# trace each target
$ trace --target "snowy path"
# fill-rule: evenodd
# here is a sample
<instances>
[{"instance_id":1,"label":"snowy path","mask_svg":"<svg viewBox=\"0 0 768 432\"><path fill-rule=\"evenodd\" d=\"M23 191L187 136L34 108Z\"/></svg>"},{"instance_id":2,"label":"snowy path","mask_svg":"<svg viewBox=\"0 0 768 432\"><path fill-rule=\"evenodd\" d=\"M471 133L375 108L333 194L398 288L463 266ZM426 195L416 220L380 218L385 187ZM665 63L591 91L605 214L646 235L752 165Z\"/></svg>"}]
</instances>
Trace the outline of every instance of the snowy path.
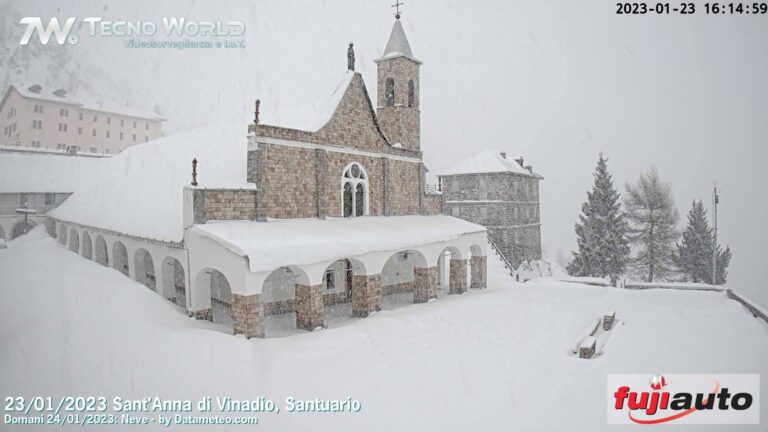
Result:
<instances>
[{"instance_id":1,"label":"snowy path","mask_svg":"<svg viewBox=\"0 0 768 432\"><path fill-rule=\"evenodd\" d=\"M517 284L503 274L497 261L489 261L492 288L380 313L327 330L276 339L250 340L225 334L208 323L191 320L177 308L121 274L76 256L38 230L0 250L0 387L3 396L105 395L132 398L151 396L195 400L204 396L231 396L250 400L264 395L282 406L285 397L343 399L349 396L363 403L360 414L262 414L259 421L264 430L369 430L509 430L515 426L528 430L554 430L578 425L577 430L616 430L605 423L606 373L758 373L768 377L768 328L723 293L651 290L631 291L556 282ZM568 352L585 324L609 310L615 310L619 321L603 354L595 360L578 360ZM761 417L768 420L768 405L763 400ZM768 395L765 379L761 394ZM739 431L760 430L740 426Z\"/></svg>"}]
</instances>

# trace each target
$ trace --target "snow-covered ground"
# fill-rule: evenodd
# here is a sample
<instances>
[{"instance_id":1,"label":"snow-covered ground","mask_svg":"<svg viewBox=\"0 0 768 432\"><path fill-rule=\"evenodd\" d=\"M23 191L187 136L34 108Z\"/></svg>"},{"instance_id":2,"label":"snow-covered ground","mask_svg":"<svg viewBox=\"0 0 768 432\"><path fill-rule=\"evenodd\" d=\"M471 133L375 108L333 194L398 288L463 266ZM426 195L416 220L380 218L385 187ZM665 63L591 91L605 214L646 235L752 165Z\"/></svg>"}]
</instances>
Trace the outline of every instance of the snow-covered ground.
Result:
<instances>
[{"instance_id":1,"label":"snow-covered ground","mask_svg":"<svg viewBox=\"0 0 768 432\"><path fill-rule=\"evenodd\" d=\"M196 400L204 396L230 396L246 400L266 395L282 407L286 397L344 399L348 397L361 401L362 411L349 414L260 414L263 430L591 430L616 430L605 423L606 373L768 373L768 327L722 293L669 290L624 290L552 281L516 284L506 275L493 254L489 254L490 289L381 312L370 317L335 322L326 330L266 340L231 336L210 323L192 320L176 307L120 273L84 259L65 249L38 228L0 251L0 388L4 396L104 395L108 397L138 398L149 396ZM585 328L603 313L616 310L618 323L597 359L580 361L569 353ZM761 417L768 420L768 404L762 401ZM739 431L762 430L758 427L739 427ZM135 426L109 429L138 430ZM768 394L764 379L761 394ZM26 425L22 430L40 430Z\"/></svg>"}]
</instances>

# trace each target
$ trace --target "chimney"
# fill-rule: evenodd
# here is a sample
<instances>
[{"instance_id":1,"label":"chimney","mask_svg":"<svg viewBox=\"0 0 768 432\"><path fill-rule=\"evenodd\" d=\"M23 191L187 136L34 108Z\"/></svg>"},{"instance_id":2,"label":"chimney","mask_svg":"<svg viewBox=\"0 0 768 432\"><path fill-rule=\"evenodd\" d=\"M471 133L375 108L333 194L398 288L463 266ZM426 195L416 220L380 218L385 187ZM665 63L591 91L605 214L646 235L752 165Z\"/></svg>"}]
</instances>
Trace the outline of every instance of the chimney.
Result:
<instances>
[{"instance_id":1,"label":"chimney","mask_svg":"<svg viewBox=\"0 0 768 432\"><path fill-rule=\"evenodd\" d=\"M500 152L500 156L504 159L506 159L507 154L505 153L507 152Z\"/></svg>"},{"instance_id":2,"label":"chimney","mask_svg":"<svg viewBox=\"0 0 768 432\"><path fill-rule=\"evenodd\" d=\"M42 88L39 84L35 84L29 87L28 86L28 90L33 93L39 94L41 92Z\"/></svg>"},{"instance_id":3,"label":"chimney","mask_svg":"<svg viewBox=\"0 0 768 432\"><path fill-rule=\"evenodd\" d=\"M531 165L527 165L523 168L528 171L532 174L533 174L532 166Z\"/></svg>"},{"instance_id":4,"label":"chimney","mask_svg":"<svg viewBox=\"0 0 768 432\"><path fill-rule=\"evenodd\" d=\"M520 157L514 160L522 167L524 167L524 159L521 155Z\"/></svg>"}]
</instances>

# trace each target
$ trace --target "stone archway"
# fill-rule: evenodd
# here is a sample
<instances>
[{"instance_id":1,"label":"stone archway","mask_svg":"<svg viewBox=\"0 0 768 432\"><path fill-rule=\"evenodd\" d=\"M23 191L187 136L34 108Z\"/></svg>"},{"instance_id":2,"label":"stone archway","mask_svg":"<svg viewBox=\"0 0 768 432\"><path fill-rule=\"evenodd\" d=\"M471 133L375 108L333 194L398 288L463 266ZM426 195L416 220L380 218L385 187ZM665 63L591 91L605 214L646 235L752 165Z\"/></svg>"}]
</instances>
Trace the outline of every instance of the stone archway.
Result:
<instances>
[{"instance_id":1,"label":"stone archway","mask_svg":"<svg viewBox=\"0 0 768 432\"><path fill-rule=\"evenodd\" d=\"M452 260L460 260L462 256L458 247L452 246L447 247L440 253L437 264L437 298L451 293L451 266Z\"/></svg>"},{"instance_id":2,"label":"stone archway","mask_svg":"<svg viewBox=\"0 0 768 432\"><path fill-rule=\"evenodd\" d=\"M129 277L129 270L128 255L127 250L124 244L119 241L115 241L112 248L113 264L113 268L119 271L125 275Z\"/></svg>"},{"instance_id":3,"label":"stone archway","mask_svg":"<svg viewBox=\"0 0 768 432\"><path fill-rule=\"evenodd\" d=\"M350 258L343 258L335 261L329 265L323 273L322 282L323 303L325 308L324 319L326 325L331 325L357 315L356 311L368 309L364 303L368 300L367 291L367 271L362 261ZM378 298L376 298L374 309L378 307Z\"/></svg>"},{"instance_id":4,"label":"stone archway","mask_svg":"<svg viewBox=\"0 0 768 432\"><path fill-rule=\"evenodd\" d=\"M305 272L296 266L285 266L271 272L262 285L262 300L264 304L264 324L266 337L279 337L294 333L296 328L312 330L312 319L307 316L312 310L311 306L301 302L308 300L309 280Z\"/></svg>"},{"instance_id":5,"label":"stone archway","mask_svg":"<svg viewBox=\"0 0 768 432\"><path fill-rule=\"evenodd\" d=\"M425 302L431 297L430 293L418 288L423 288L420 283L423 269L428 269L427 260L421 252L414 250L408 250L395 253L387 260L381 272L381 309L388 310L395 309L416 302ZM436 269L432 268L435 273L433 279L436 283Z\"/></svg>"},{"instance_id":6,"label":"stone archway","mask_svg":"<svg viewBox=\"0 0 768 432\"><path fill-rule=\"evenodd\" d=\"M24 219L19 219L13 226L11 232L11 236L10 241L28 232L37 225L36 223L28 219L25 226Z\"/></svg>"},{"instance_id":7,"label":"stone archway","mask_svg":"<svg viewBox=\"0 0 768 432\"><path fill-rule=\"evenodd\" d=\"M180 261L172 257L167 257L163 260L162 269L162 276L163 280L162 284L164 296L170 301L174 303L178 306L186 309L186 282L185 271Z\"/></svg>"},{"instance_id":8,"label":"stone archway","mask_svg":"<svg viewBox=\"0 0 768 432\"><path fill-rule=\"evenodd\" d=\"M467 271L468 275L468 286L471 288L483 288L487 287L487 257L483 255L482 250L479 245L475 244L470 247L470 256L467 262L468 267Z\"/></svg>"},{"instance_id":9,"label":"stone archway","mask_svg":"<svg viewBox=\"0 0 768 432\"><path fill-rule=\"evenodd\" d=\"M197 312L197 317L201 319L207 319L215 323L224 325L233 328L232 305L232 295L229 281L223 273L218 270L211 268L207 268L200 271L195 279L195 292L208 297L210 302L210 309Z\"/></svg>"},{"instance_id":10,"label":"stone archway","mask_svg":"<svg viewBox=\"0 0 768 432\"><path fill-rule=\"evenodd\" d=\"M134 256L134 268L135 280L139 282L155 292L156 290L156 278L154 264L153 260L149 252L143 248L136 249Z\"/></svg>"},{"instance_id":11,"label":"stone archway","mask_svg":"<svg viewBox=\"0 0 768 432\"><path fill-rule=\"evenodd\" d=\"M80 252L80 244L78 231L74 228L74 227L70 229L69 234L69 250L78 253Z\"/></svg>"},{"instance_id":12,"label":"stone archway","mask_svg":"<svg viewBox=\"0 0 768 432\"><path fill-rule=\"evenodd\" d=\"M87 231L83 231L82 235L81 244L82 242L81 249L82 247L81 254L85 259L92 259L92 241L90 235Z\"/></svg>"},{"instance_id":13,"label":"stone archway","mask_svg":"<svg viewBox=\"0 0 768 432\"><path fill-rule=\"evenodd\" d=\"M95 242L95 249L94 258L96 262L104 266L109 267L109 263L108 250L106 242L102 235L97 235Z\"/></svg>"}]
</instances>

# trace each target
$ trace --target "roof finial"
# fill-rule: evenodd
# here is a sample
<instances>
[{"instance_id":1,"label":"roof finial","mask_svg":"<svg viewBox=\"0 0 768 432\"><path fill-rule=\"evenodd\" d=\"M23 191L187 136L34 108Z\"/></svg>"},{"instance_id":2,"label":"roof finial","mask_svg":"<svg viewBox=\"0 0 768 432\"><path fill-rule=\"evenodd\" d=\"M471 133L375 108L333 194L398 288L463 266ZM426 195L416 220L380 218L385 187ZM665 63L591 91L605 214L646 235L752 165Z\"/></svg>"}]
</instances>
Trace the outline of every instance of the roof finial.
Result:
<instances>
[{"instance_id":1,"label":"roof finial","mask_svg":"<svg viewBox=\"0 0 768 432\"><path fill-rule=\"evenodd\" d=\"M396 8L396 12L395 17L399 20L401 16L400 10L400 6L404 5L404 3L399 1L400 0L396 0L396 3L391 6L392 7Z\"/></svg>"},{"instance_id":2,"label":"roof finial","mask_svg":"<svg viewBox=\"0 0 768 432\"><path fill-rule=\"evenodd\" d=\"M256 99L255 103L254 120L254 124L257 125L259 124L260 104L260 100L258 99Z\"/></svg>"},{"instance_id":3,"label":"roof finial","mask_svg":"<svg viewBox=\"0 0 768 432\"><path fill-rule=\"evenodd\" d=\"M352 42L350 42L349 45L347 53L348 66L348 70L350 71L354 71L355 69L355 56Z\"/></svg>"}]
</instances>

